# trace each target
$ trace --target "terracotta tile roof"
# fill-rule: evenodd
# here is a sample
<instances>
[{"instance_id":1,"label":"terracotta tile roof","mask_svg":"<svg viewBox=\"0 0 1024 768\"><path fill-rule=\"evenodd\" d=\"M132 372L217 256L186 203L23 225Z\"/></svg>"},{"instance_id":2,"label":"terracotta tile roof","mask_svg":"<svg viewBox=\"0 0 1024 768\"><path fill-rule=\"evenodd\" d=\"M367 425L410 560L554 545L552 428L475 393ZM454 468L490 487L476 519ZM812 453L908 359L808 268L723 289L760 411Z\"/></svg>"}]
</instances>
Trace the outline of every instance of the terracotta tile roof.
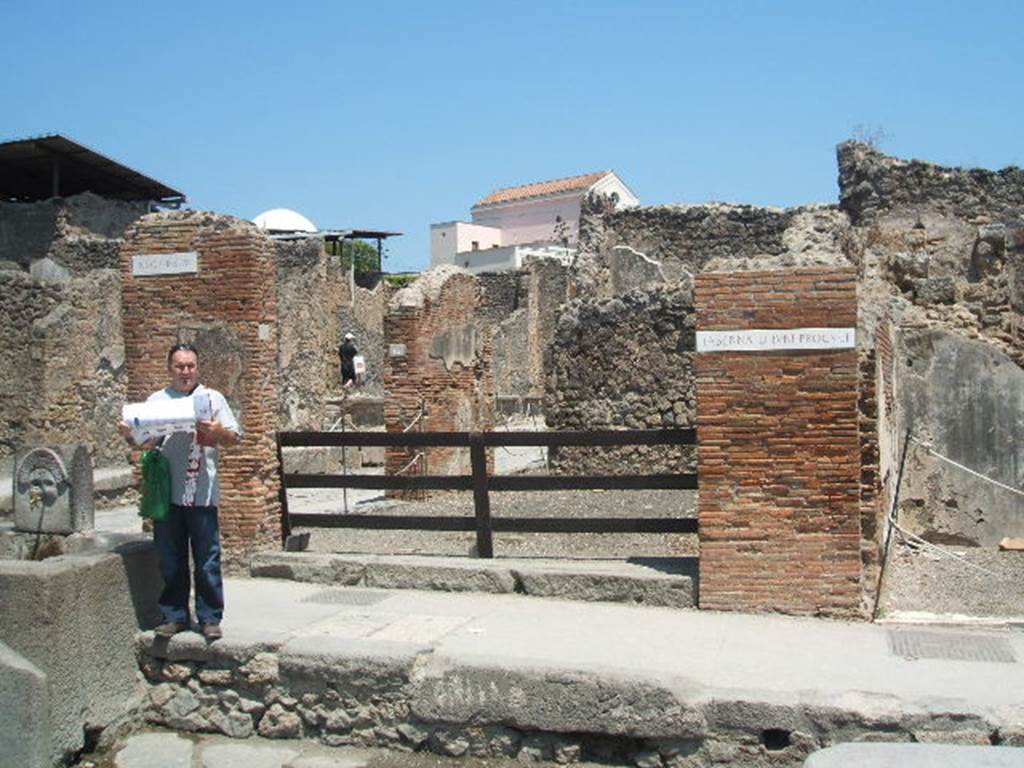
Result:
<instances>
[{"instance_id":1,"label":"terracotta tile roof","mask_svg":"<svg viewBox=\"0 0 1024 768\"><path fill-rule=\"evenodd\" d=\"M498 189L476 203L474 207L487 205L578 190L585 190L610 173L608 170L571 177L534 183L520 186Z\"/></svg>"}]
</instances>

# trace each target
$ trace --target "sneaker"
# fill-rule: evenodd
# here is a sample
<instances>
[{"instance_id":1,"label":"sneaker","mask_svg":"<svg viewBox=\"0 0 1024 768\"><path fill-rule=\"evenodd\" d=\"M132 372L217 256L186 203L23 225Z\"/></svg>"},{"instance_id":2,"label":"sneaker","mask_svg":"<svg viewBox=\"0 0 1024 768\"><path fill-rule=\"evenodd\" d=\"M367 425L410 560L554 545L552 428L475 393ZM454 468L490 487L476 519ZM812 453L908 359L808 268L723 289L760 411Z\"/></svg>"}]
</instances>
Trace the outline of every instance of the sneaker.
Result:
<instances>
[{"instance_id":1,"label":"sneaker","mask_svg":"<svg viewBox=\"0 0 1024 768\"><path fill-rule=\"evenodd\" d=\"M187 624L170 622L161 624L154 629L154 633L156 637L169 638L178 633L186 631L189 628Z\"/></svg>"},{"instance_id":2,"label":"sneaker","mask_svg":"<svg viewBox=\"0 0 1024 768\"><path fill-rule=\"evenodd\" d=\"M205 639L209 641L217 640L223 637L223 633L219 624L207 624L202 626L202 633Z\"/></svg>"}]
</instances>

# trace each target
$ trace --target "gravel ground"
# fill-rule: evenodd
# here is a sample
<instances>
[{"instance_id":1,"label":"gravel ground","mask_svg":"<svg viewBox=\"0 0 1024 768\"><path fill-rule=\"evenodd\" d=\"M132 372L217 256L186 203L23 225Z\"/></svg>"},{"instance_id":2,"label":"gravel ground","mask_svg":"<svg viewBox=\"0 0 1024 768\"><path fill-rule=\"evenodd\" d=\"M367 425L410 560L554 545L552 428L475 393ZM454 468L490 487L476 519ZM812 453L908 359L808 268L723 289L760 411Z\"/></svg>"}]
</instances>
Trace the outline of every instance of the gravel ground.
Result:
<instances>
[{"instance_id":1,"label":"gravel ground","mask_svg":"<svg viewBox=\"0 0 1024 768\"><path fill-rule=\"evenodd\" d=\"M634 515L640 517L694 517L696 498L694 491L553 491L549 492L504 492L491 494L491 517L614 517ZM697 537L693 535L661 534L562 534L496 533L494 537L494 555L509 557L609 558L694 556L697 552ZM469 555L476 535L470 532L380 531L338 529L298 529L294 532L310 530L310 551L385 554ZM362 514L396 514L450 516L473 516L472 493L441 493L427 500L403 502L367 501L349 506L352 512ZM314 507L339 509L336 491L333 499L329 494L318 500L308 496L302 505L312 511Z\"/></svg>"},{"instance_id":2,"label":"gravel ground","mask_svg":"<svg viewBox=\"0 0 1024 768\"><path fill-rule=\"evenodd\" d=\"M882 618L918 613L949 617L966 616L1024 620L1024 552L1003 552L989 548L942 548L961 559L940 554L931 548L906 544L897 537L893 541L885 574L879 614ZM696 491L559 491L495 493L491 495L492 517L603 517L631 515L654 517L693 517L696 513ZM696 535L654 534L552 534L496 533L494 539L495 556L576 559L626 559L636 557L698 557ZM315 528L310 530L310 550L319 552L469 556L476 540L473 532L379 531ZM349 505L352 513L473 516L472 494L466 493L439 494L425 501L389 501L364 493L363 500ZM341 510L339 492L303 490L304 497L297 501L304 511Z\"/></svg>"},{"instance_id":3,"label":"gravel ground","mask_svg":"<svg viewBox=\"0 0 1024 768\"><path fill-rule=\"evenodd\" d=\"M926 547L908 544L894 537L881 595L879 617L892 617L914 613L953 616L1024 619L1024 552L1003 552L990 548L941 548L958 556L959 560ZM695 517L697 491L557 491L491 493L492 517L611 517L635 515L649 517ZM496 533L493 540L496 557L533 557L622 560L634 557L696 557L699 551L696 535L652 534L554 534ZM376 554L420 554L470 556L476 538L472 532L380 531L314 528L310 530L310 551ZM473 500L470 492L437 494L424 501L385 501L378 491L352 491L348 500L351 513L453 516L473 516ZM293 511L343 513L340 490L304 489L288 492ZM537 449L517 448L496 453L499 473L543 472L544 456Z\"/></svg>"},{"instance_id":4,"label":"gravel ground","mask_svg":"<svg viewBox=\"0 0 1024 768\"><path fill-rule=\"evenodd\" d=\"M911 546L897 539L893 540L885 574L879 615L884 617L907 612L918 612L931 614L1020 619L1024 616L1024 552L998 550L990 548L942 548L962 559L941 554L929 547Z\"/></svg>"}]
</instances>

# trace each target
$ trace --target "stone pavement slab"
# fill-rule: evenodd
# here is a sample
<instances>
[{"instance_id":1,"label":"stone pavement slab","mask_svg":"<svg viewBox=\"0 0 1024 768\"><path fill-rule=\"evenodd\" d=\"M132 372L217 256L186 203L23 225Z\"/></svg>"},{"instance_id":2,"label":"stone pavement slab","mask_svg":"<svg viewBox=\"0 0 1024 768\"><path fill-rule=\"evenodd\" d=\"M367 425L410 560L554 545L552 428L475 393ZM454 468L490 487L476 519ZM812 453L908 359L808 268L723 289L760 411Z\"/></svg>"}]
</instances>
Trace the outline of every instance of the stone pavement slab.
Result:
<instances>
[{"instance_id":1,"label":"stone pavement slab","mask_svg":"<svg viewBox=\"0 0 1024 768\"><path fill-rule=\"evenodd\" d=\"M193 764L194 742L190 739L171 733L151 733L133 736L116 755L114 765L118 768L191 768Z\"/></svg>"},{"instance_id":2,"label":"stone pavement slab","mask_svg":"<svg viewBox=\"0 0 1024 768\"><path fill-rule=\"evenodd\" d=\"M292 761L300 755L299 751L290 748L241 743L237 744L216 744L205 748L202 752L202 768L285 768L292 765Z\"/></svg>"},{"instance_id":3,"label":"stone pavement slab","mask_svg":"<svg viewBox=\"0 0 1024 768\"><path fill-rule=\"evenodd\" d=\"M516 666L608 670L661 680L674 678L714 690L747 691L768 698L859 696L868 694L928 700L940 697L967 703L1024 705L1024 633L987 630L948 630L951 639L997 637L1013 652L1018 663L1007 664L922 658L907 660L890 653L890 634L894 626L766 615L735 614L524 598L520 596L376 590L381 599L372 604L350 606L311 601L323 586L270 579L228 579L224 628L229 638L287 641L309 634L318 622L330 617L340 636L349 635L373 644L381 632L401 636L400 624L412 616L447 618L451 626L426 641L436 658ZM365 590L349 589L354 596Z\"/></svg>"},{"instance_id":4,"label":"stone pavement slab","mask_svg":"<svg viewBox=\"0 0 1024 768\"><path fill-rule=\"evenodd\" d=\"M188 737L169 732L133 734L113 747L115 768L227 768L363 768L375 757L381 757L369 751L352 748L329 748L307 741L274 742L259 738L240 740L214 735Z\"/></svg>"},{"instance_id":5,"label":"stone pavement slab","mask_svg":"<svg viewBox=\"0 0 1024 768\"><path fill-rule=\"evenodd\" d=\"M925 744L843 744L815 752L804 762L805 768L1021 768L1024 764L1024 749L1008 747Z\"/></svg>"}]
</instances>

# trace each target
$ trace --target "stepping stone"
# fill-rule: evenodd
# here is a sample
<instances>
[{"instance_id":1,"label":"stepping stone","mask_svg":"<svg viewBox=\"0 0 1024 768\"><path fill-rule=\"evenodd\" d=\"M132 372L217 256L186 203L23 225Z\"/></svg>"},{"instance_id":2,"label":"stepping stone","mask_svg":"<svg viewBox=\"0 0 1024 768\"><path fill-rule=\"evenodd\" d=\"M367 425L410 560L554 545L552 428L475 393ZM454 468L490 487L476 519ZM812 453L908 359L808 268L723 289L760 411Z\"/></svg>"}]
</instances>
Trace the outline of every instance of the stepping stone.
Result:
<instances>
[{"instance_id":1,"label":"stepping stone","mask_svg":"<svg viewBox=\"0 0 1024 768\"><path fill-rule=\"evenodd\" d=\"M191 768L194 749L195 745L193 741L175 734L140 734L129 738L123 748L117 754L114 762L115 768Z\"/></svg>"},{"instance_id":2,"label":"stepping stone","mask_svg":"<svg viewBox=\"0 0 1024 768\"><path fill-rule=\"evenodd\" d=\"M202 752L202 768L285 768L301 753L293 749L242 744L216 744L204 748Z\"/></svg>"}]
</instances>

